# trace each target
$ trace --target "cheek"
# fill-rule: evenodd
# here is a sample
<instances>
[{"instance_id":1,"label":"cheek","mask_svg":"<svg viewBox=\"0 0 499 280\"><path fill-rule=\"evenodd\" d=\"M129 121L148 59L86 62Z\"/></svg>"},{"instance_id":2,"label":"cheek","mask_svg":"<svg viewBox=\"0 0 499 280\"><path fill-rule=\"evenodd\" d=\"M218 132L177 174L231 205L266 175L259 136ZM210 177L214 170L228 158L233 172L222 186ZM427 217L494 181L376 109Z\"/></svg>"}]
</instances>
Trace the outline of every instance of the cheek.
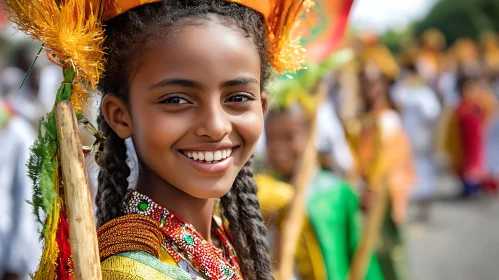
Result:
<instances>
[{"instance_id":1,"label":"cheek","mask_svg":"<svg viewBox=\"0 0 499 280\"><path fill-rule=\"evenodd\" d=\"M264 123L263 118L263 112L261 108L249 111L234 118L233 122L234 126L234 130L241 136L244 142L246 152L252 154L255 147L263 131L263 127Z\"/></svg>"},{"instance_id":2,"label":"cheek","mask_svg":"<svg viewBox=\"0 0 499 280\"><path fill-rule=\"evenodd\" d=\"M132 116L133 130L133 137L139 157L146 162L154 161L154 159L165 159L164 154L171 152L171 146L184 134L183 127L183 118L178 118L165 113L153 108L149 108L149 110L144 110L141 112L137 112ZM157 155L163 155L160 157Z\"/></svg>"}]
</instances>

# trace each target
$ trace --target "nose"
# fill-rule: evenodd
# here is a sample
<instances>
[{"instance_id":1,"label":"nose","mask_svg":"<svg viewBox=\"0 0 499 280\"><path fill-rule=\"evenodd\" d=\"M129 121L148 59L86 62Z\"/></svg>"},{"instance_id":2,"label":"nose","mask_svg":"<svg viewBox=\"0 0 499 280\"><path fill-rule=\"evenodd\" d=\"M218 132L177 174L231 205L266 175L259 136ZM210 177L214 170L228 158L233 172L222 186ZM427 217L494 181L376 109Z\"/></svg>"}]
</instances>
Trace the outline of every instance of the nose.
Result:
<instances>
[{"instance_id":1,"label":"nose","mask_svg":"<svg viewBox=\"0 0 499 280\"><path fill-rule=\"evenodd\" d=\"M231 132L232 127L228 113L224 109L219 102L213 102L215 103L205 107L200 115L196 129L196 135L203 137L208 137L214 140L222 140L225 136Z\"/></svg>"}]
</instances>

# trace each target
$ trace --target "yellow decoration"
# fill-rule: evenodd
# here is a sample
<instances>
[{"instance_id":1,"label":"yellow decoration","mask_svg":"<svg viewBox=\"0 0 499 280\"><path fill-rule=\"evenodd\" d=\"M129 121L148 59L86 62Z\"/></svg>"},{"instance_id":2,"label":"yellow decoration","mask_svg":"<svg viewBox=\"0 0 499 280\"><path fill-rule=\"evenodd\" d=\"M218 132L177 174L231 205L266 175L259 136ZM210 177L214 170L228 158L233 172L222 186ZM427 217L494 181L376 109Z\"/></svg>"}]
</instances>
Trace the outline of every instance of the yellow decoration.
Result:
<instances>
[{"instance_id":1,"label":"yellow decoration","mask_svg":"<svg viewBox=\"0 0 499 280\"><path fill-rule=\"evenodd\" d=\"M88 93L86 89L79 83L74 83L73 85L72 83L70 102L73 104L75 112L80 113L82 113L85 107L88 95Z\"/></svg>"},{"instance_id":2,"label":"yellow decoration","mask_svg":"<svg viewBox=\"0 0 499 280\"><path fill-rule=\"evenodd\" d=\"M58 196L52 210L52 213L48 213L45 223L48 231L45 236L42 254L38 269L35 274L32 278L34 280L38 280L55 279L55 273L54 268L59 252L58 245L56 241L56 230L57 232L60 216L60 210L63 203L62 198ZM57 171L54 177L55 177L55 182L54 187L58 192L59 180L59 175Z\"/></svg>"},{"instance_id":3,"label":"yellow decoration","mask_svg":"<svg viewBox=\"0 0 499 280\"><path fill-rule=\"evenodd\" d=\"M103 57L102 44L104 39L100 21L96 14L90 13L87 17L86 12L87 2L80 0L66 0L64 4L58 5L56 0L5 0L5 7L10 15L10 19L16 24L18 29L39 40L43 43L44 48L48 50L48 54L57 60L60 65L64 68L71 67L76 70L77 76L81 78L85 83L95 88L98 82L103 66Z\"/></svg>"}]
</instances>

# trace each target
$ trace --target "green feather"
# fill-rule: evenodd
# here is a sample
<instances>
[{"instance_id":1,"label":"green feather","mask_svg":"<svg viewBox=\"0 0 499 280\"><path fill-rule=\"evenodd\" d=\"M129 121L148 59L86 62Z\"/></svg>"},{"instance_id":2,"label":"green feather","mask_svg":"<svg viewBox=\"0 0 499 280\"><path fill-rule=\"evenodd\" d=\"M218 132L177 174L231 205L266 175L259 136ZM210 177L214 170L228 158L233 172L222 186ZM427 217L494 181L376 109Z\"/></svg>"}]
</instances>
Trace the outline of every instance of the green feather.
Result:
<instances>
[{"instance_id":1,"label":"green feather","mask_svg":"<svg viewBox=\"0 0 499 280\"><path fill-rule=\"evenodd\" d=\"M28 174L33 182L33 196L32 201L33 211L36 216L38 221L43 225L42 213L50 213L55 205L58 193L58 189L55 185L54 178L59 166L57 158L57 129L54 108L49 114L40 120L38 135L31 149L31 154L27 165L28 169ZM71 91L71 83L74 78L74 70L64 69L64 76L65 80L59 88L56 97L56 103L61 101L70 99ZM41 235L45 236L45 226Z\"/></svg>"}]
</instances>

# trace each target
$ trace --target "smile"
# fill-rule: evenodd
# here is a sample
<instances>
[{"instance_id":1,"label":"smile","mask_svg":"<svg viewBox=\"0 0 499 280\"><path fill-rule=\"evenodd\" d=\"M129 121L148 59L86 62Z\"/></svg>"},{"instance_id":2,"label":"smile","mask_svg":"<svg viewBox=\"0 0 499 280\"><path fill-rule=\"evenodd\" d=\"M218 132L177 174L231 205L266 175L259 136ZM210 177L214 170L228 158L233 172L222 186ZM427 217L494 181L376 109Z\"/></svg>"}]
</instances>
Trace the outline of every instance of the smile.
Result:
<instances>
[{"instance_id":1,"label":"smile","mask_svg":"<svg viewBox=\"0 0 499 280\"><path fill-rule=\"evenodd\" d=\"M180 151L183 155L189 158L199 162L206 163L215 164L219 162L223 161L231 156L235 148L230 148L228 149L219 150L211 151Z\"/></svg>"}]
</instances>

